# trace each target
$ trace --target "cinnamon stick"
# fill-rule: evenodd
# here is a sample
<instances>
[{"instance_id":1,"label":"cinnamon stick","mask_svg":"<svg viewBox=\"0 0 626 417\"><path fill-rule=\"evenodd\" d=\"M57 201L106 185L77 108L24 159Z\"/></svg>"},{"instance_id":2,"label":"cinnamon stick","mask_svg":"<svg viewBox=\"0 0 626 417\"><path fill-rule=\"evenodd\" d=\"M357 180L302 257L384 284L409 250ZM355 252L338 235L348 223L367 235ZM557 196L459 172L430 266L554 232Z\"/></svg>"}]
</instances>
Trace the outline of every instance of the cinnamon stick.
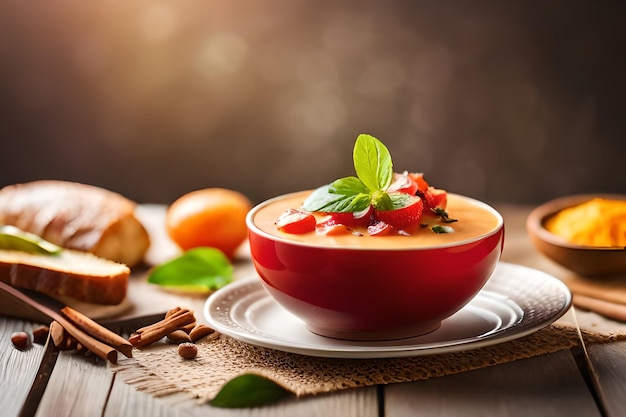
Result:
<instances>
[{"instance_id":1,"label":"cinnamon stick","mask_svg":"<svg viewBox=\"0 0 626 417\"><path fill-rule=\"evenodd\" d=\"M84 332L104 343L115 348L127 357L132 357L133 345L124 338L108 329L81 313L68 306L66 306L60 310L69 320Z\"/></svg>"},{"instance_id":2,"label":"cinnamon stick","mask_svg":"<svg viewBox=\"0 0 626 417\"><path fill-rule=\"evenodd\" d=\"M164 318L166 318L166 319L176 314L180 313L183 309L182 307L178 306L167 311Z\"/></svg>"},{"instance_id":3,"label":"cinnamon stick","mask_svg":"<svg viewBox=\"0 0 626 417\"><path fill-rule=\"evenodd\" d=\"M180 309L156 323L139 329L129 338L129 342L136 347L142 347L157 341L178 329L190 323L195 322L195 317L192 311L185 309Z\"/></svg>"},{"instance_id":4,"label":"cinnamon stick","mask_svg":"<svg viewBox=\"0 0 626 417\"><path fill-rule=\"evenodd\" d=\"M18 300L33 308L47 317L59 323L64 329L87 349L95 354L104 360L108 360L115 364L117 361L117 351L116 349L101 342L89 335L84 333L63 316L52 309L32 299L17 289L5 283L0 281L0 290L4 291Z\"/></svg>"},{"instance_id":5,"label":"cinnamon stick","mask_svg":"<svg viewBox=\"0 0 626 417\"><path fill-rule=\"evenodd\" d=\"M183 308L179 306L177 306L167 311L165 315L165 318L169 318L173 316L173 315L180 314L181 310L183 310ZM178 329L183 331L189 334L194 327L196 326L196 322L194 321Z\"/></svg>"},{"instance_id":6,"label":"cinnamon stick","mask_svg":"<svg viewBox=\"0 0 626 417\"><path fill-rule=\"evenodd\" d=\"M586 310L591 311L611 319L623 322L626 322L626 305L607 301L583 295L575 294L573 298L573 304L577 307Z\"/></svg>"},{"instance_id":7,"label":"cinnamon stick","mask_svg":"<svg viewBox=\"0 0 626 417\"><path fill-rule=\"evenodd\" d=\"M71 323L71 322L59 316L58 321L68 334L72 336L79 343L84 347L102 359L107 360L114 364L117 364L117 350L114 348L102 342L82 331Z\"/></svg>"}]
</instances>

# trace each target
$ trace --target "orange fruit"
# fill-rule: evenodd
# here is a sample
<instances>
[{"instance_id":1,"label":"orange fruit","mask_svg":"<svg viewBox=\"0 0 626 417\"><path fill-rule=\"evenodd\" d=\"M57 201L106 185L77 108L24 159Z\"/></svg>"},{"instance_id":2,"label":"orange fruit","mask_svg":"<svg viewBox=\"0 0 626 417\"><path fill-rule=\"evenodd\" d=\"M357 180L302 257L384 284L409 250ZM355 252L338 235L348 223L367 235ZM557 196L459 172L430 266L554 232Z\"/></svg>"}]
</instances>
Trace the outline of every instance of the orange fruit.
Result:
<instances>
[{"instance_id":1,"label":"orange fruit","mask_svg":"<svg viewBox=\"0 0 626 417\"><path fill-rule=\"evenodd\" d=\"M245 218L252 205L249 199L238 191L220 188L207 188L191 192L180 197L169 206L166 216L166 228L170 238L184 251L197 247L211 247L219 249L227 256L232 259L236 250L244 241L247 237L247 227L245 223Z\"/></svg>"}]
</instances>

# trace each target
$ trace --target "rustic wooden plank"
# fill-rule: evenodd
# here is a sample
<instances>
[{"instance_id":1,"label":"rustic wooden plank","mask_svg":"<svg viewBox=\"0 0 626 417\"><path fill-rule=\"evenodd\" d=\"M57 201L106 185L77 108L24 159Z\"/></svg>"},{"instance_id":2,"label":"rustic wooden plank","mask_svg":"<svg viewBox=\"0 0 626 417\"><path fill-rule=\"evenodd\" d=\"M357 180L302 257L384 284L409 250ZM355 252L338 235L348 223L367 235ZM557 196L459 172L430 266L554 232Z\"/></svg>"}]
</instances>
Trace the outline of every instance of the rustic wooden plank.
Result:
<instances>
[{"instance_id":1,"label":"rustic wooden plank","mask_svg":"<svg viewBox=\"0 0 626 417\"><path fill-rule=\"evenodd\" d=\"M556 353L449 376L411 383L391 385L386 388L385 401L385 417L420 416L479 416L483 417L494 416L565 416L582 415L592 417L601 415L591 393L577 367L573 356L568 350Z\"/></svg>"},{"instance_id":2,"label":"rustic wooden plank","mask_svg":"<svg viewBox=\"0 0 626 417\"><path fill-rule=\"evenodd\" d=\"M626 341L612 343L591 345L587 348L599 396L602 400L606 412L606 416L611 417L626 416L626 402L623 398L626 391Z\"/></svg>"},{"instance_id":3,"label":"rustic wooden plank","mask_svg":"<svg viewBox=\"0 0 626 417\"><path fill-rule=\"evenodd\" d=\"M75 351L64 351L59 354L56 365L52 374L36 415L43 417L53 416L78 417L93 415L100 415L106 404L109 391L112 384L113 374L102 360L96 362L94 357L87 358Z\"/></svg>"},{"instance_id":4,"label":"rustic wooden plank","mask_svg":"<svg viewBox=\"0 0 626 417\"><path fill-rule=\"evenodd\" d=\"M148 416L203 416L208 414L216 416L302 416L333 415L374 417L378 415L378 401L376 388L372 387L297 399L287 399L276 404L260 408L232 410L196 404L193 400L175 396L165 399L160 399L138 391L117 378L113 383L114 375L102 362L96 363L74 352L61 352L45 393L37 411L37 416L63 415L69 416L99 415L104 411L106 416L132 415L137 417ZM0 403L3 408L2 416L14 416L18 414L39 366L44 347L37 345L23 353L10 346L10 336L14 331L29 330L34 326L27 322L10 319L0 318L0 363L12 365L0 367ZM113 384L109 397L109 388Z\"/></svg>"},{"instance_id":5,"label":"rustic wooden plank","mask_svg":"<svg viewBox=\"0 0 626 417\"><path fill-rule=\"evenodd\" d=\"M109 400L104 417L115 417L125 415L137 417L171 417L176 416L197 417L210 415L216 417L281 417L337 416L354 417L378 417L378 400L376 387L348 390L319 396L300 398L290 398L271 405L256 408L240 409L229 409L213 407L206 404L199 405L195 401L180 397L174 396L162 398L155 398L150 395L143 393L117 379L111 391Z\"/></svg>"},{"instance_id":6,"label":"rustic wooden plank","mask_svg":"<svg viewBox=\"0 0 626 417\"><path fill-rule=\"evenodd\" d=\"M44 351L43 346L35 344L29 349L22 351L15 349L11 342L11 336L14 332L21 331L30 332L36 325L25 321L9 319L0 317L0 414L4 416L17 416L26 398L31 385L36 375Z\"/></svg>"}]
</instances>

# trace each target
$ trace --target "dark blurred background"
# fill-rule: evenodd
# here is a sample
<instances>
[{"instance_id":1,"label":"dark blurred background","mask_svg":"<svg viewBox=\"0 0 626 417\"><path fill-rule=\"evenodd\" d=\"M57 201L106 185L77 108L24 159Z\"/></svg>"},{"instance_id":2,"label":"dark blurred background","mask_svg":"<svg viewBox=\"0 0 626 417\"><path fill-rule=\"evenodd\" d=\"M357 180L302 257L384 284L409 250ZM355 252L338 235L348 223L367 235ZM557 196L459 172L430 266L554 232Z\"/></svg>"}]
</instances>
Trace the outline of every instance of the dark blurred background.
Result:
<instances>
[{"instance_id":1,"label":"dark blurred background","mask_svg":"<svg viewBox=\"0 0 626 417\"><path fill-rule=\"evenodd\" d=\"M351 150L358 133L373 133L389 147L397 170L422 171L434 186L493 202L538 203L556 196L587 192L626 192L626 60L626 2L605 0L529 1L242 1L23 1L0 0L0 186L44 178L80 181L108 188L141 202L166 203L193 189L217 186L241 190L255 202L281 193L317 186L353 172Z\"/></svg>"}]
</instances>

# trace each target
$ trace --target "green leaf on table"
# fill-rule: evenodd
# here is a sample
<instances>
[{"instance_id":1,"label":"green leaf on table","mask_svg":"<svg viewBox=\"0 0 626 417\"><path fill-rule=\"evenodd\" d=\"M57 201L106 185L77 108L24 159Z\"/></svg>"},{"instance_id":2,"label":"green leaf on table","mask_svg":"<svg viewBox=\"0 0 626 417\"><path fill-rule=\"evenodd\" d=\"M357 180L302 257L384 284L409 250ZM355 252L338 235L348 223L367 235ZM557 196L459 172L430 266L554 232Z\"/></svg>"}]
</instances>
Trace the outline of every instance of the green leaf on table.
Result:
<instances>
[{"instance_id":1,"label":"green leaf on table","mask_svg":"<svg viewBox=\"0 0 626 417\"><path fill-rule=\"evenodd\" d=\"M268 378L255 374L244 374L234 378L225 384L210 404L217 407L234 408L238 408L257 407L275 402L289 394L287 390Z\"/></svg>"},{"instance_id":2,"label":"green leaf on table","mask_svg":"<svg viewBox=\"0 0 626 417\"><path fill-rule=\"evenodd\" d=\"M159 265L152 269L148 277L148 282L162 286L185 291L200 292L209 292L220 288L233 281L233 267L230 261L223 252L215 248L205 247L199 247L184 252L181 256Z\"/></svg>"},{"instance_id":3,"label":"green leaf on table","mask_svg":"<svg viewBox=\"0 0 626 417\"><path fill-rule=\"evenodd\" d=\"M61 247L43 239L35 234L24 231L14 226L8 225L2 225L0 228L0 249L21 251L29 253L48 255L56 255L63 251Z\"/></svg>"}]
</instances>

